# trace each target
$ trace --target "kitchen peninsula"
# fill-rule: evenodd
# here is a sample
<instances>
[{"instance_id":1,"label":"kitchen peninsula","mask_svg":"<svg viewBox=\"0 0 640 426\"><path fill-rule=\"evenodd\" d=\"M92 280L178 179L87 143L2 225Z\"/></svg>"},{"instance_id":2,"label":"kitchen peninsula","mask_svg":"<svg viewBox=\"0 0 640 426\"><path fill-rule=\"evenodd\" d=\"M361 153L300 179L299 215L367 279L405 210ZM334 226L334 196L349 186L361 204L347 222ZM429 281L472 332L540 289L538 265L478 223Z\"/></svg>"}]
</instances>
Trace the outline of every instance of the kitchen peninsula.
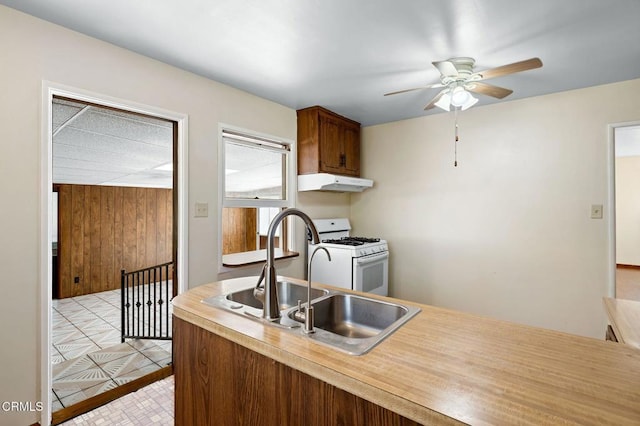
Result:
<instances>
[{"instance_id":1,"label":"kitchen peninsula","mask_svg":"<svg viewBox=\"0 0 640 426\"><path fill-rule=\"evenodd\" d=\"M205 298L230 292L257 283L257 277L245 277L208 284L190 290L174 299L175 424L252 424L271 425L320 424L390 424L403 425L426 424L606 424L619 425L640 423L640 351L625 345L516 324L426 305L401 302L421 308L421 312L364 355L355 356L315 343L304 336L202 303ZM394 300L378 296L370 296L381 300ZM303 284L300 280L286 279Z\"/></svg>"}]
</instances>

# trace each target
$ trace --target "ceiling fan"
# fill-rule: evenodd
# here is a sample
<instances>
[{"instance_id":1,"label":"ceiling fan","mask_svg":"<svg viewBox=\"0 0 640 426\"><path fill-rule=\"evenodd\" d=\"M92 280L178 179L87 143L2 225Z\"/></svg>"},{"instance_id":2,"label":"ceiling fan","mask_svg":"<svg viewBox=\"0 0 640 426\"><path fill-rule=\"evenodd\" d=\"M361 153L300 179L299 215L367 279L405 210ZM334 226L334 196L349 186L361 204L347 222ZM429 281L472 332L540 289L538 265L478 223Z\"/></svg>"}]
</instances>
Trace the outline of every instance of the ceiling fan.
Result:
<instances>
[{"instance_id":1,"label":"ceiling fan","mask_svg":"<svg viewBox=\"0 0 640 426\"><path fill-rule=\"evenodd\" d=\"M541 67L543 62L538 58L533 58L479 72L474 72L475 59L468 57L459 57L431 63L440 71L440 83L431 84L426 86L387 93L384 96L431 88L444 88L423 108L427 110L438 107L450 112L451 106L465 110L474 105L478 100L470 92L482 94L501 99L511 94L512 90L481 82L485 80Z\"/></svg>"}]
</instances>

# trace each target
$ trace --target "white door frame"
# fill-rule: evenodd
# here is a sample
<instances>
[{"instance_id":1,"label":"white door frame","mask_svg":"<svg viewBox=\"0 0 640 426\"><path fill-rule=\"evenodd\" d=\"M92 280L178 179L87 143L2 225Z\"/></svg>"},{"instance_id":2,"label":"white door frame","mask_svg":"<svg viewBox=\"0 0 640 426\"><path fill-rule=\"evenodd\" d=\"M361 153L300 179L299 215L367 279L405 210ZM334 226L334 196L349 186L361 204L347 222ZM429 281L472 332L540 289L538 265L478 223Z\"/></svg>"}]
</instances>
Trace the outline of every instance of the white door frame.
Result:
<instances>
[{"instance_id":1,"label":"white door frame","mask_svg":"<svg viewBox=\"0 0 640 426\"><path fill-rule=\"evenodd\" d=\"M40 424L51 424L51 402L52 372L50 360L51 354L51 329L52 291L51 287L52 267L52 247L50 223L52 212L52 114L51 107L54 96L60 96L158 117L178 122L177 149L177 186L178 210L174 217L177 222L177 257L176 262L178 285L178 293L185 291L188 276L187 263L188 237L188 136L188 116L183 114L108 96L48 81L42 81L42 90L40 170L41 171L40 188L40 308L41 317L40 326L41 380L40 399L43 403Z\"/></svg>"},{"instance_id":2,"label":"white door frame","mask_svg":"<svg viewBox=\"0 0 640 426\"><path fill-rule=\"evenodd\" d=\"M640 121L634 121L630 122L613 123L608 125L608 188L607 211L609 212L607 225L608 235L609 278L608 297L616 297L616 224L615 219L616 213L615 204L616 206L615 193L616 188L615 177L615 132L616 128L630 127L635 126L640 126Z\"/></svg>"}]
</instances>

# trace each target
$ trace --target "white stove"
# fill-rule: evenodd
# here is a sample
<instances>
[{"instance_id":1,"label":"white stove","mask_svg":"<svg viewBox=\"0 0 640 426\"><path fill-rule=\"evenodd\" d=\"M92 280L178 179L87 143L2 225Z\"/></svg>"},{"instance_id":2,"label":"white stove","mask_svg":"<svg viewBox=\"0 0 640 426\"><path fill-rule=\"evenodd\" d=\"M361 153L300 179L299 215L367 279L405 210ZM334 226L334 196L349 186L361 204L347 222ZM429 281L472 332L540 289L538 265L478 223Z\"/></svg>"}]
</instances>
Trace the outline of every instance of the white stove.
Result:
<instances>
[{"instance_id":1,"label":"white stove","mask_svg":"<svg viewBox=\"0 0 640 426\"><path fill-rule=\"evenodd\" d=\"M331 261L322 253L317 253L313 260L313 264L311 269L313 281L358 291L369 292L385 296L388 295L388 259L389 255L387 242L378 238L358 237L350 236L351 227L348 218L339 218L335 219L319 219L313 220L321 241L319 245L325 247L331 255ZM317 246L309 244L308 259Z\"/></svg>"}]
</instances>

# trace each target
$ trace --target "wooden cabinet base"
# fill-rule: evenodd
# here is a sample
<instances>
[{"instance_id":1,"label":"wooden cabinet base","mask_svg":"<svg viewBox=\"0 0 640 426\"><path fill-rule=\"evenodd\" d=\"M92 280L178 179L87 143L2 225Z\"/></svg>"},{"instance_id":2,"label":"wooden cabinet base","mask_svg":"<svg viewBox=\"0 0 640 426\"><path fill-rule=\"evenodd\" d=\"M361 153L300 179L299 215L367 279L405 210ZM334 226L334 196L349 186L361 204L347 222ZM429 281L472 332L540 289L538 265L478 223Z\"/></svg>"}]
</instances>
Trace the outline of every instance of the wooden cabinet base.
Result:
<instances>
[{"instance_id":1,"label":"wooden cabinet base","mask_svg":"<svg viewBox=\"0 0 640 426\"><path fill-rule=\"evenodd\" d=\"M419 424L377 405L298 371L178 318L174 317L174 335L175 425L210 425L214 424L235 425L416 425Z\"/></svg>"}]
</instances>

